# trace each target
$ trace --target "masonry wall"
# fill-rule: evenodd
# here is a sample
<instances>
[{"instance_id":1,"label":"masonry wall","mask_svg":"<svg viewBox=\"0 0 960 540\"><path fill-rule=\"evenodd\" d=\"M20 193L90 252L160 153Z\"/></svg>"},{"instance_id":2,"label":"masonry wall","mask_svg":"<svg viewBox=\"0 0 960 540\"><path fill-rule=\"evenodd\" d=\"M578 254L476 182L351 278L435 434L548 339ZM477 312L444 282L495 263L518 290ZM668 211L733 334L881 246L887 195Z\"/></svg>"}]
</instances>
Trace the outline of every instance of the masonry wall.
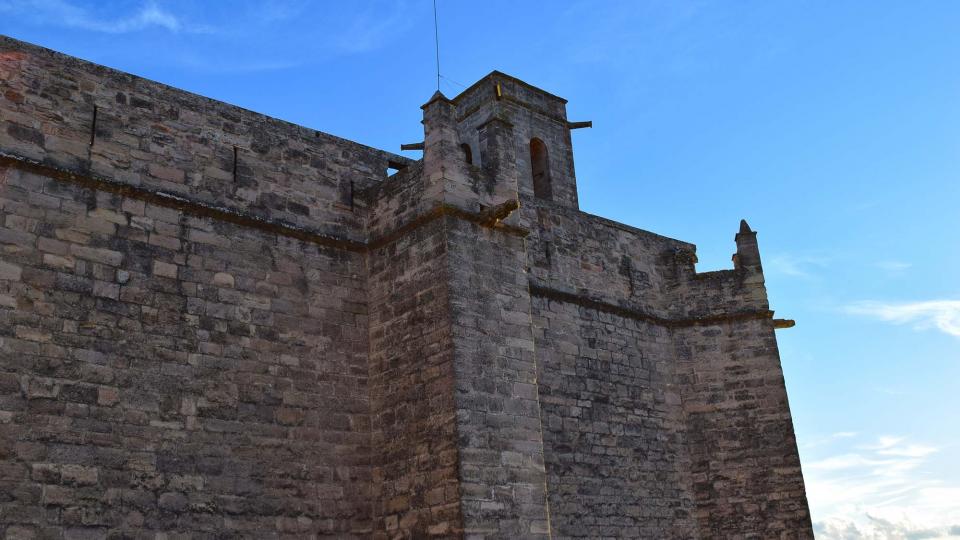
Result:
<instances>
[{"instance_id":1,"label":"masonry wall","mask_svg":"<svg viewBox=\"0 0 960 540\"><path fill-rule=\"evenodd\" d=\"M4 381L0 396L1 524L9 536L99 537L142 530L203 536L370 536L374 508L369 377L364 209L351 196L384 179L388 160L404 163L406 159L2 37L0 41L0 198L0 369Z\"/></svg>"},{"instance_id":2,"label":"masonry wall","mask_svg":"<svg viewBox=\"0 0 960 540\"><path fill-rule=\"evenodd\" d=\"M674 253L695 250L693 245L627 226L602 218L542 201L526 199L521 210L523 223L532 229L528 241L528 261L532 283L536 286L549 288L583 296L665 317L682 308L669 294L668 288L674 281Z\"/></svg>"},{"instance_id":3,"label":"masonry wall","mask_svg":"<svg viewBox=\"0 0 960 540\"><path fill-rule=\"evenodd\" d=\"M353 211L350 195L386 178L388 162L409 163L405 158L170 87L0 36L0 146L4 151L76 171L87 171L123 183L178 195L213 206L225 207L264 219L281 221L318 232L353 239L363 239L363 216Z\"/></svg>"},{"instance_id":4,"label":"masonry wall","mask_svg":"<svg viewBox=\"0 0 960 540\"><path fill-rule=\"evenodd\" d=\"M7 39L0 38L0 464L0 533L13 537L187 536L412 538L811 537L810 523L755 235L743 222L733 270L696 274L694 246L579 212L564 100L495 71L452 101L438 93L424 106L425 152L419 163ZM528 143L534 135L549 145L554 200L533 197ZM472 145L475 164L464 162L459 144ZM387 162L404 169L387 179Z\"/></svg>"},{"instance_id":5,"label":"masonry wall","mask_svg":"<svg viewBox=\"0 0 960 540\"><path fill-rule=\"evenodd\" d=\"M185 214L133 198L97 192L15 169L1 168L0 177L0 355L0 515L7 537L89 538L144 530L215 538L226 534L263 538L315 534L358 535L370 530L369 402L366 392L366 315L362 258L258 231Z\"/></svg>"},{"instance_id":6,"label":"masonry wall","mask_svg":"<svg viewBox=\"0 0 960 540\"><path fill-rule=\"evenodd\" d=\"M685 439L685 427L679 391L674 382L672 341L669 329L547 298L535 298L534 307L545 454L552 521L556 538L688 538L696 536Z\"/></svg>"},{"instance_id":7,"label":"masonry wall","mask_svg":"<svg viewBox=\"0 0 960 540\"><path fill-rule=\"evenodd\" d=\"M455 421L453 349L450 323L446 257L448 247L443 221L434 221L405 235L390 239L368 253L370 309L370 386L373 426L371 445L373 450L374 538L418 537L461 534L463 529L459 496L457 439ZM392 231L414 219L419 210L423 188L420 175L402 172L371 195L376 217L374 228Z\"/></svg>"},{"instance_id":8,"label":"masonry wall","mask_svg":"<svg viewBox=\"0 0 960 540\"><path fill-rule=\"evenodd\" d=\"M736 269L697 274L693 246L542 201L525 200L523 222L533 225L528 247L544 446L552 529L557 538L639 537L722 538L737 536L808 538L812 536L802 478L755 236L744 223L737 237Z\"/></svg>"},{"instance_id":9,"label":"masonry wall","mask_svg":"<svg viewBox=\"0 0 960 540\"><path fill-rule=\"evenodd\" d=\"M789 538L812 538L811 527L804 486L772 323L768 320L755 320L684 329L675 333L684 409L687 418L697 521L703 538L722 538L738 535Z\"/></svg>"},{"instance_id":10,"label":"masonry wall","mask_svg":"<svg viewBox=\"0 0 960 540\"><path fill-rule=\"evenodd\" d=\"M449 237L449 280L451 287L451 313L454 337L456 378L455 385L462 503L466 533L469 537L533 539L548 538L550 533L543 459L544 455L530 301L525 265L524 238L514 233L482 227L470 222L448 219L446 224Z\"/></svg>"},{"instance_id":11,"label":"masonry wall","mask_svg":"<svg viewBox=\"0 0 960 540\"><path fill-rule=\"evenodd\" d=\"M669 306L664 301L664 254L689 245L633 229L573 210L534 200L524 209L526 221L537 225L529 239L528 251L547 481L554 537L561 538L687 538L697 536L686 437L686 426L675 371L675 359L671 329L653 320L640 320L633 314L644 313L663 318ZM586 298L607 310L585 305Z\"/></svg>"}]
</instances>

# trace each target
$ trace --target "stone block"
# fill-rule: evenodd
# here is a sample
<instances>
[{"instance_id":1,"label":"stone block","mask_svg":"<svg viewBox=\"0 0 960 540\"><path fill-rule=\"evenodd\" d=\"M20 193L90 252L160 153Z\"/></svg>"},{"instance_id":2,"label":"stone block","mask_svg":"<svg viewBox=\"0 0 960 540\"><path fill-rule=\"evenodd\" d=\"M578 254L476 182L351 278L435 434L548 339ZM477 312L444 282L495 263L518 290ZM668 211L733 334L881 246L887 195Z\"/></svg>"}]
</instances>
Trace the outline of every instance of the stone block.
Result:
<instances>
[{"instance_id":1,"label":"stone block","mask_svg":"<svg viewBox=\"0 0 960 540\"><path fill-rule=\"evenodd\" d=\"M178 274L178 267L177 265L159 261L154 261L153 266L153 274L156 276L176 279Z\"/></svg>"},{"instance_id":2,"label":"stone block","mask_svg":"<svg viewBox=\"0 0 960 540\"><path fill-rule=\"evenodd\" d=\"M77 486L88 486L97 484L99 476L97 468L71 464L65 464L60 467L61 476L63 484Z\"/></svg>"},{"instance_id":3,"label":"stone block","mask_svg":"<svg viewBox=\"0 0 960 540\"><path fill-rule=\"evenodd\" d=\"M20 281L22 274L22 268L17 265L0 260L0 280L16 281Z\"/></svg>"},{"instance_id":4,"label":"stone block","mask_svg":"<svg viewBox=\"0 0 960 540\"><path fill-rule=\"evenodd\" d=\"M235 278L230 274L222 272L217 272L213 278L213 284L216 286L233 288L235 285Z\"/></svg>"}]
</instances>

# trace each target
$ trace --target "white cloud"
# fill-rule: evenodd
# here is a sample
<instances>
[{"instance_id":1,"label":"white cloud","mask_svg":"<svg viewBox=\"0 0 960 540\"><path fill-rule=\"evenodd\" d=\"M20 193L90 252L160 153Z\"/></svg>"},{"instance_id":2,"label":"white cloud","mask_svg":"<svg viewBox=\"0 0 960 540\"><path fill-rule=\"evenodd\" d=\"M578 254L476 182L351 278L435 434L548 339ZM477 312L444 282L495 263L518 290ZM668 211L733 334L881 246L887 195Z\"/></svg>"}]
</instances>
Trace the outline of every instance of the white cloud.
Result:
<instances>
[{"instance_id":1,"label":"white cloud","mask_svg":"<svg viewBox=\"0 0 960 540\"><path fill-rule=\"evenodd\" d=\"M938 451L937 448L929 446L912 444L901 448L894 448L879 450L877 453L884 456L909 457L924 457Z\"/></svg>"},{"instance_id":2,"label":"white cloud","mask_svg":"<svg viewBox=\"0 0 960 540\"><path fill-rule=\"evenodd\" d=\"M10 0L0 4L0 11L10 12L39 24L66 27L105 33L118 34L127 33L154 28L158 28L173 32L208 32L210 28L186 24L173 14L152 2L145 2L133 13L116 17L108 17L65 0Z\"/></svg>"},{"instance_id":3,"label":"white cloud","mask_svg":"<svg viewBox=\"0 0 960 540\"><path fill-rule=\"evenodd\" d=\"M927 329L933 327L947 334L960 337L960 300L932 300L926 301L899 303L888 303L873 301L859 302L846 307L845 311L851 314L867 316L895 324L911 324L918 329Z\"/></svg>"},{"instance_id":4,"label":"white cloud","mask_svg":"<svg viewBox=\"0 0 960 540\"><path fill-rule=\"evenodd\" d=\"M362 11L353 15L338 34L332 43L340 50L347 53L359 53L368 52L380 48L393 37L410 27L413 21L405 1L396 1L383 4L377 3L368 6Z\"/></svg>"},{"instance_id":5,"label":"white cloud","mask_svg":"<svg viewBox=\"0 0 960 540\"><path fill-rule=\"evenodd\" d=\"M910 441L906 437L886 435L868 443L855 444L854 449L803 463L816 536L818 540L878 540L883 539L960 538L960 486L951 485L929 474L927 458L941 449L932 446ZM834 438L834 442L847 442Z\"/></svg>"},{"instance_id":6,"label":"white cloud","mask_svg":"<svg viewBox=\"0 0 960 540\"><path fill-rule=\"evenodd\" d=\"M895 466L899 463L891 460L871 459L859 454L846 454L842 455L834 456L807 464L805 468L811 470L836 470L849 469L857 467L872 466Z\"/></svg>"},{"instance_id":7,"label":"white cloud","mask_svg":"<svg viewBox=\"0 0 960 540\"><path fill-rule=\"evenodd\" d=\"M823 436L818 437L811 440L805 441L801 444L804 449L813 448L825 445L841 439L853 438L859 434L857 432L847 431L842 432L838 432Z\"/></svg>"},{"instance_id":8,"label":"white cloud","mask_svg":"<svg viewBox=\"0 0 960 540\"><path fill-rule=\"evenodd\" d=\"M918 524L908 517L894 517L890 519L864 514L863 518L855 520L840 518L832 518L816 523L814 529L817 540L909 540L934 539L939 540L960 538L960 525L944 525L932 527Z\"/></svg>"},{"instance_id":9,"label":"white cloud","mask_svg":"<svg viewBox=\"0 0 960 540\"><path fill-rule=\"evenodd\" d=\"M904 274L907 270L913 266L911 263L895 260L885 260L875 263L876 267L886 272L890 276L899 276Z\"/></svg>"},{"instance_id":10,"label":"white cloud","mask_svg":"<svg viewBox=\"0 0 960 540\"><path fill-rule=\"evenodd\" d=\"M770 257L764 261L765 268L781 274L793 277L805 278L812 278L816 272L827 267L832 260L827 257L804 255L803 256L788 254L778 254Z\"/></svg>"},{"instance_id":11,"label":"white cloud","mask_svg":"<svg viewBox=\"0 0 960 540\"><path fill-rule=\"evenodd\" d=\"M891 448L902 442L905 438L896 436L885 435L878 437L876 444L864 446L864 448L872 450L883 450Z\"/></svg>"}]
</instances>

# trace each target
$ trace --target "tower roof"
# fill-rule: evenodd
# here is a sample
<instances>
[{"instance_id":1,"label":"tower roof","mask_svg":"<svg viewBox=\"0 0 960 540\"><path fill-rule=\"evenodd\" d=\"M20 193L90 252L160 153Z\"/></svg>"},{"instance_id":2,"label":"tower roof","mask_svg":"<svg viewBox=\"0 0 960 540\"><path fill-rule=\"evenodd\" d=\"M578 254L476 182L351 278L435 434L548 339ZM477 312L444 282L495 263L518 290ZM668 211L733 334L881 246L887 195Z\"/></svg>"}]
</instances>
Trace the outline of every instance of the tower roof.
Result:
<instances>
[{"instance_id":1,"label":"tower roof","mask_svg":"<svg viewBox=\"0 0 960 540\"><path fill-rule=\"evenodd\" d=\"M456 103L465 96L473 93L479 87L488 82L508 81L515 84L525 87L529 90L539 93L549 98L560 102L566 104L568 100L546 91L538 87L512 76L496 70L494 70L477 81L452 99Z\"/></svg>"}]
</instances>

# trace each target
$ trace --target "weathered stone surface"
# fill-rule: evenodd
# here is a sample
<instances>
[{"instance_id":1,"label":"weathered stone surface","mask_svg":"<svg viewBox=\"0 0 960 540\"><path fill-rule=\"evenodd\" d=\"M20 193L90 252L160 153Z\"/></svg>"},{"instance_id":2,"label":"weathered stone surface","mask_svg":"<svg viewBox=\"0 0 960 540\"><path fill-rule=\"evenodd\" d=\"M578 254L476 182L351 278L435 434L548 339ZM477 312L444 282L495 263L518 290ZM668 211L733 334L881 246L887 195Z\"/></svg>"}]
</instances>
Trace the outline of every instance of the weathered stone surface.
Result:
<instances>
[{"instance_id":1,"label":"weathered stone surface","mask_svg":"<svg viewBox=\"0 0 960 540\"><path fill-rule=\"evenodd\" d=\"M451 101L438 92L424 107L424 159L417 162L0 37L0 366L0 535L9 538L324 538L811 538L810 521L756 239L745 222L737 235L734 270L698 274L692 245L579 212L565 101L496 71ZM387 178L387 164L403 169Z\"/></svg>"}]
</instances>

